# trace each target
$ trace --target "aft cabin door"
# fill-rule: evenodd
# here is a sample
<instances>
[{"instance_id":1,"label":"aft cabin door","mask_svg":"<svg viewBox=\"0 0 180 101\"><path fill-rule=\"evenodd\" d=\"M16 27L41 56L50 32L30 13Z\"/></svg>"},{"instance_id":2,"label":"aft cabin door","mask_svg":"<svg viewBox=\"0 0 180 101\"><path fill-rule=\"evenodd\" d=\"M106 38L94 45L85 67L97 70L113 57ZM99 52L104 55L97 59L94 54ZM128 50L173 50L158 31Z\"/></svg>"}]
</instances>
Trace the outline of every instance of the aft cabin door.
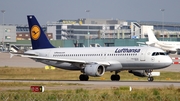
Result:
<instances>
[{"instance_id":1,"label":"aft cabin door","mask_svg":"<svg viewBox=\"0 0 180 101\"><path fill-rule=\"evenodd\" d=\"M146 53L147 49L141 49L140 54L140 61L145 61L146 55Z\"/></svg>"}]
</instances>

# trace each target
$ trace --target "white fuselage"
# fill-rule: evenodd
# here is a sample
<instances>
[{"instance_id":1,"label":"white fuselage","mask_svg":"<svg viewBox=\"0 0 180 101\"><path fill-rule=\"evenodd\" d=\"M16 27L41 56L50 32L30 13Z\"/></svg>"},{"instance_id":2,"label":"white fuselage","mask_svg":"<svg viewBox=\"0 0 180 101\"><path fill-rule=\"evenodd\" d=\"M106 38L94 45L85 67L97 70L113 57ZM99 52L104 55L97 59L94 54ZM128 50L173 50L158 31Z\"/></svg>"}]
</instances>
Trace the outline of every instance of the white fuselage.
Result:
<instances>
[{"instance_id":1,"label":"white fuselage","mask_svg":"<svg viewBox=\"0 0 180 101\"><path fill-rule=\"evenodd\" d=\"M170 51L175 52L179 49L180 49L180 42L168 41L161 41L157 40L157 38L155 36L154 32L150 29L148 29L148 39L149 41L145 43L150 46L154 46L162 49L166 51Z\"/></svg>"},{"instance_id":2,"label":"white fuselage","mask_svg":"<svg viewBox=\"0 0 180 101\"><path fill-rule=\"evenodd\" d=\"M48 65L54 66L59 68L71 70L80 70L82 64L76 62L77 61L86 61L86 63L96 63L106 65L106 71L129 70L140 70L153 69L157 69L164 68L170 65L172 62L171 58L167 55L162 55L152 56L153 52L165 52L160 49L153 47L99 47L97 48L62 48L46 49L30 50L25 53L28 53L35 54L39 56L44 57L54 58L67 60L75 60L75 62L65 62L64 61L60 62L51 60L52 61L48 60L35 59L36 61L44 63Z\"/></svg>"},{"instance_id":3,"label":"white fuselage","mask_svg":"<svg viewBox=\"0 0 180 101\"><path fill-rule=\"evenodd\" d=\"M180 42L176 42L162 41L157 41L156 43L155 41L155 46L164 50L169 51L174 51L174 52L178 50L179 48L180 50Z\"/></svg>"}]
</instances>

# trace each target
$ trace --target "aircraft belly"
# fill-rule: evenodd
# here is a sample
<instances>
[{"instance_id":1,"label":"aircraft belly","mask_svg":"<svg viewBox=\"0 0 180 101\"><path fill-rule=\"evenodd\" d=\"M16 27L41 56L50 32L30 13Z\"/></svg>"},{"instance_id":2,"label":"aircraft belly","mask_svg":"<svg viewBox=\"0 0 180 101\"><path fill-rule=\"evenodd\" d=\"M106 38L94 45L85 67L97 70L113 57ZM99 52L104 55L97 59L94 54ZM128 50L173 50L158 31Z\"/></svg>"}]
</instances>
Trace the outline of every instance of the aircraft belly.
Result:
<instances>
[{"instance_id":1,"label":"aircraft belly","mask_svg":"<svg viewBox=\"0 0 180 101\"><path fill-rule=\"evenodd\" d=\"M80 68L73 65L69 63L63 63L56 66L59 68L69 70L80 70Z\"/></svg>"},{"instance_id":2,"label":"aircraft belly","mask_svg":"<svg viewBox=\"0 0 180 101\"><path fill-rule=\"evenodd\" d=\"M121 70L122 69L122 65L120 64L113 64L109 66L107 66L106 71L112 71Z\"/></svg>"},{"instance_id":3,"label":"aircraft belly","mask_svg":"<svg viewBox=\"0 0 180 101\"><path fill-rule=\"evenodd\" d=\"M112 71L121 70L122 68L122 66L120 62L118 61L109 61L107 62L112 65L108 66L107 65L106 71Z\"/></svg>"},{"instance_id":4,"label":"aircraft belly","mask_svg":"<svg viewBox=\"0 0 180 101\"><path fill-rule=\"evenodd\" d=\"M46 61L40 61L43 63L48 65L53 66L57 68L59 68L69 70L79 70L81 69L75 66L70 63L61 62L63 63L57 62L59 63L55 62L46 62L48 61L44 62Z\"/></svg>"},{"instance_id":5,"label":"aircraft belly","mask_svg":"<svg viewBox=\"0 0 180 101\"><path fill-rule=\"evenodd\" d=\"M166 63L122 63L122 69L125 70L140 70L153 69L158 69L165 68L164 65L165 67Z\"/></svg>"},{"instance_id":6,"label":"aircraft belly","mask_svg":"<svg viewBox=\"0 0 180 101\"><path fill-rule=\"evenodd\" d=\"M153 63L153 67L156 69L160 69L165 68L171 65L172 64L166 63Z\"/></svg>"}]
</instances>

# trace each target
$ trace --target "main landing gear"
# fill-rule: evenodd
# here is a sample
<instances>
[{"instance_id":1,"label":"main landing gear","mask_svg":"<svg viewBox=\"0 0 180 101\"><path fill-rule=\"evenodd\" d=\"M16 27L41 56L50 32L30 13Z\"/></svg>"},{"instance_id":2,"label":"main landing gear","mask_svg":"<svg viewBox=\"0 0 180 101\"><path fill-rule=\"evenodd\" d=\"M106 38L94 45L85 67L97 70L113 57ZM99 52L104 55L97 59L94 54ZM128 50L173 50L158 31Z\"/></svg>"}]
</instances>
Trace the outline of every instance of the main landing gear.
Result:
<instances>
[{"instance_id":1,"label":"main landing gear","mask_svg":"<svg viewBox=\"0 0 180 101\"><path fill-rule=\"evenodd\" d=\"M82 74L79 76L79 80L82 81L88 81L89 77L88 75Z\"/></svg>"},{"instance_id":2,"label":"main landing gear","mask_svg":"<svg viewBox=\"0 0 180 101\"><path fill-rule=\"evenodd\" d=\"M119 81L120 79L120 75L118 75L118 71L115 71L115 74L111 75L111 80L114 81Z\"/></svg>"}]
</instances>

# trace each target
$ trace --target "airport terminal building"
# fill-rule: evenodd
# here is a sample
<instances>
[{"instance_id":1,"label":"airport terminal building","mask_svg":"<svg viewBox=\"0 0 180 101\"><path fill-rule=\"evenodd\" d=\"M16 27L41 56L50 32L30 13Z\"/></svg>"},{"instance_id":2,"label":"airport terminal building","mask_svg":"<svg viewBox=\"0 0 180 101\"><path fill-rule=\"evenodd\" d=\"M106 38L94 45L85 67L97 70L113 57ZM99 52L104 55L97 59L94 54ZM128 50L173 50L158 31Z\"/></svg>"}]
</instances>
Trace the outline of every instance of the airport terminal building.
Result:
<instances>
[{"instance_id":1,"label":"airport terminal building","mask_svg":"<svg viewBox=\"0 0 180 101\"><path fill-rule=\"evenodd\" d=\"M83 45L87 46L89 45L87 40L89 40L91 44L92 43L99 43L103 46L107 46L138 45L134 43L138 40L135 39L147 41L147 29L154 29L154 30L156 37L161 38L168 38L175 39L172 41L179 41L180 35L180 23L171 23L167 22L161 23L163 22L143 21L140 22L136 21L129 21L114 19L82 19L72 20L62 19L55 22L47 23L47 25L43 25L42 28L49 40L51 40L54 45L60 47L73 47L73 44L79 42L83 47ZM3 24L5 25L0 25L0 33L1 48L4 43L4 45L9 44L13 44L21 46L30 46L30 44L29 29L27 25L12 25ZM128 40L123 40L126 39Z\"/></svg>"},{"instance_id":2,"label":"airport terminal building","mask_svg":"<svg viewBox=\"0 0 180 101\"><path fill-rule=\"evenodd\" d=\"M43 30L47 35L48 39L53 40L57 40L78 39L117 39L146 38L147 34L146 29L150 28L154 29L156 36L163 37L163 34L165 38L174 38L172 37L179 38L180 36L180 23L170 23L166 22L164 23L160 22L146 21L136 22L138 21L126 21L115 19L87 19L67 20L62 19L56 22L46 23L48 24L42 26ZM4 24L6 25L0 25L0 36L1 42L4 36L4 42L16 42L16 40L30 40L30 37L28 36L29 32L29 29L27 25L10 25Z\"/></svg>"},{"instance_id":3,"label":"airport terminal building","mask_svg":"<svg viewBox=\"0 0 180 101\"><path fill-rule=\"evenodd\" d=\"M149 21L151 22L145 21L138 22L136 21L125 21L114 19L78 19L76 20L60 20L56 22L51 23L47 23L47 32L49 33L53 33L53 39L57 40L78 39L110 39L120 39L139 38L146 38L147 36L147 28L149 28L154 29L156 36L161 37L170 38L174 37L179 38L180 36L180 23L169 23L155 22Z\"/></svg>"}]
</instances>

